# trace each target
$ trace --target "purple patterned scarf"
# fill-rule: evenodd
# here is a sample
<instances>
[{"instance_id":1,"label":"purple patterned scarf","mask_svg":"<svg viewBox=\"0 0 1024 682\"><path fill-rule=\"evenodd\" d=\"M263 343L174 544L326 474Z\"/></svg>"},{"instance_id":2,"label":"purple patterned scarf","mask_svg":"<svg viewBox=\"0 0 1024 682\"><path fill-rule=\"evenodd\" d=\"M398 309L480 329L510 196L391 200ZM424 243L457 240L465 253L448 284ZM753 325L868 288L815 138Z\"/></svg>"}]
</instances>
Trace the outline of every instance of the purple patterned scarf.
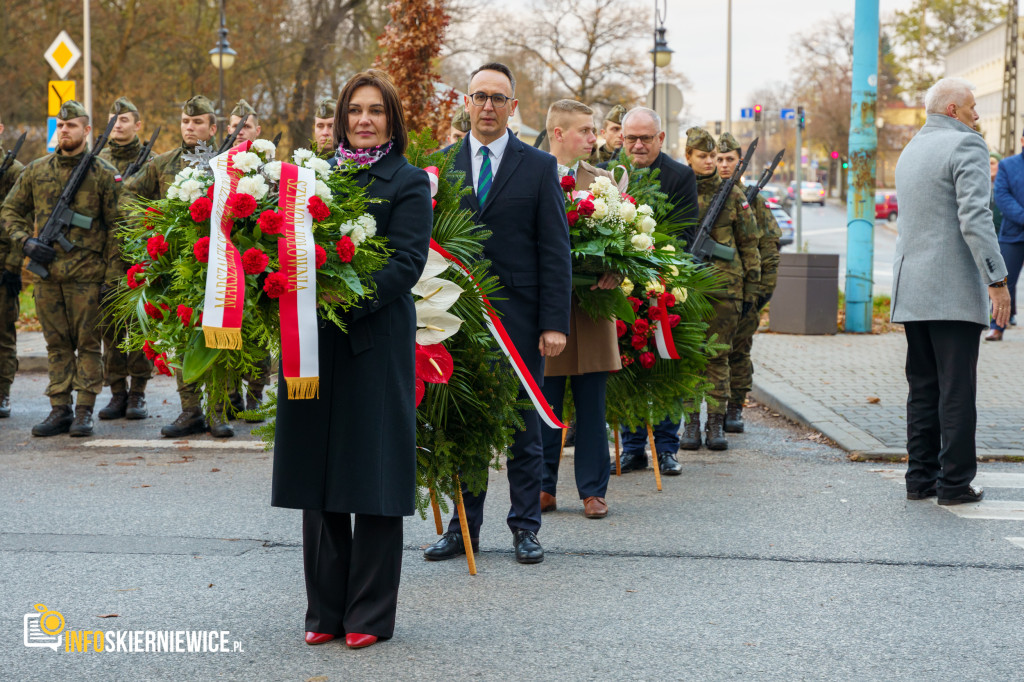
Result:
<instances>
[{"instance_id":1,"label":"purple patterned scarf","mask_svg":"<svg viewBox=\"0 0 1024 682\"><path fill-rule=\"evenodd\" d=\"M351 150L341 145L336 152L336 156L340 159L352 161L358 165L373 165L387 155L392 149L393 141L388 141L387 143L370 148L363 149Z\"/></svg>"}]
</instances>

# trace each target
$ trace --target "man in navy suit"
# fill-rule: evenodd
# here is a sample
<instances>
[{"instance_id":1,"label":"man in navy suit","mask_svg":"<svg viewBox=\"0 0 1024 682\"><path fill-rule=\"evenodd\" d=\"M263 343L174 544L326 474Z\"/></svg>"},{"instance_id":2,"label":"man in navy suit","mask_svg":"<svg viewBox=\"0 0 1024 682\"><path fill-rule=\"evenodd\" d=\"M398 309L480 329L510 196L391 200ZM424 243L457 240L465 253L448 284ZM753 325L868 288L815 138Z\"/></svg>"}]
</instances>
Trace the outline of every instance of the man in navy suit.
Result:
<instances>
[{"instance_id":1,"label":"man in navy suit","mask_svg":"<svg viewBox=\"0 0 1024 682\"><path fill-rule=\"evenodd\" d=\"M475 219L493 233L485 244L484 255L502 286L499 301L493 301L515 346L538 385L543 385L544 358L557 356L565 346L570 321L571 261L567 220L554 157L522 143L506 127L517 105L514 76L506 65L489 62L473 72L465 102L472 126L456 157L455 168L465 173L464 182L474 190L462 199L462 206L473 211ZM536 536L541 524L542 443L540 418L534 410L522 412L526 429L516 434L507 464L511 503L507 523L513 535L516 559L521 563L540 563L544 552ZM466 553L457 513L442 538L423 552L427 560L447 560ZM474 550L478 545L486 491L474 496L463 490L467 521Z\"/></svg>"}]
</instances>

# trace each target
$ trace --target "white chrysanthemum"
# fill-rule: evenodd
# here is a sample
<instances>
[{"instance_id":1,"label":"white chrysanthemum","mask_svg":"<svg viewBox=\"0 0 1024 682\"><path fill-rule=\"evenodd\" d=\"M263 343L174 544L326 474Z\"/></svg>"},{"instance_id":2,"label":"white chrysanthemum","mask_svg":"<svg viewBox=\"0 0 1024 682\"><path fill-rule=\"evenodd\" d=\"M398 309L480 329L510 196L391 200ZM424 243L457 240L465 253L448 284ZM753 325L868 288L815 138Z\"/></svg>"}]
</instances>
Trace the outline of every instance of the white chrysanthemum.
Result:
<instances>
[{"instance_id":1,"label":"white chrysanthemum","mask_svg":"<svg viewBox=\"0 0 1024 682\"><path fill-rule=\"evenodd\" d=\"M594 211L592 217L596 220L601 220L608 215L608 206L604 199L598 198L593 199Z\"/></svg>"},{"instance_id":2,"label":"white chrysanthemum","mask_svg":"<svg viewBox=\"0 0 1024 682\"><path fill-rule=\"evenodd\" d=\"M653 210L650 205L646 204L641 204L637 209L637 214L644 216L653 216Z\"/></svg>"},{"instance_id":3,"label":"white chrysanthemum","mask_svg":"<svg viewBox=\"0 0 1024 682\"><path fill-rule=\"evenodd\" d=\"M332 199L332 194L330 188L323 182L317 179L315 187L315 195L322 199L326 203Z\"/></svg>"},{"instance_id":4,"label":"white chrysanthemum","mask_svg":"<svg viewBox=\"0 0 1024 682\"><path fill-rule=\"evenodd\" d=\"M298 165L303 165L303 161L311 158L314 156L313 152L309 150L304 148L300 148L293 152L293 158L294 162Z\"/></svg>"},{"instance_id":5,"label":"white chrysanthemum","mask_svg":"<svg viewBox=\"0 0 1024 682\"><path fill-rule=\"evenodd\" d=\"M619 214L622 219L628 223L633 221L637 214L636 207L631 202L625 201L619 205Z\"/></svg>"},{"instance_id":6,"label":"white chrysanthemum","mask_svg":"<svg viewBox=\"0 0 1024 682\"><path fill-rule=\"evenodd\" d=\"M251 195L258 201L265 197L269 188L264 178L260 175L242 177L238 182L237 188L237 192Z\"/></svg>"},{"instance_id":7,"label":"white chrysanthemum","mask_svg":"<svg viewBox=\"0 0 1024 682\"><path fill-rule=\"evenodd\" d=\"M357 225L351 229L349 235L354 245L358 247L367 237L365 229L361 225Z\"/></svg>"},{"instance_id":8,"label":"white chrysanthemum","mask_svg":"<svg viewBox=\"0 0 1024 682\"><path fill-rule=\"evenodd\" d=\"M631 239L631 244L635 250L648 250L653 244L653 240L648 234L636 234Z\"/></svg>"},{"instance_id":9,"label":"white chrysanthemum","mask_svg":"<svg viewBox=\"0 0 1024 682\"><path fill-rule=\"evenodd\" d=\"M651 216L642 216L639 222L640 231L646 234L651 234L656 230L657 223Z\"/></svg>"},{"instance_id":10,"label":"white chrysanthemum","mask_svg":"<svg viewBox=\"0 0 1024 682\"><path fill-rule=\"evenodd\" d=\"M252 143L250 150L252 151L261 154L268 160L273 159L276 152L276 146L270 141L262 139L258 139Z\"/></svg>"},{"instance_id":11,"label":"white chrysanthemum","mask_svg":"<svg viewBox=\"0 0 1024 682\"><path fill-rule=\"evenodd\" d=\"M247 173L255 170L259 167L261 160L257 154L247 151L236 154L233 159L233 164L236 169L244 173Z\"/></svg>"},{"instance_id":12,"label":"white chrysanthemum","mask_svg":"<svg viewBox=\"0 0 1024 682\"><path fill-rule=\"evenodd\" d=\"M688 297L688 289L685 288L675 287L671 291L672 295L675 297L677 305L682 303L686 301Z\"/></svg>"},{"instance_id":13,"label":"white chrysanthemum","mask_svg":"<svg viewBox=\"0 0 1024 682\"><path fill-rule=\"evenodd\" d=\"M192 202L199 198L204 192L203 186L196 179L189 179L182 182L179 186L179 190L180 198L188 202Z\"/></svg>"},{"instance_id":14,"label":"white chrysanthemum","mask_svg":"<svg viewBox=\"0 0 1024 682\"><path fill-rule=\"evenodd\" d=\"M358 218L358 223L363 229L367 238L374 237L377 232L377 228L375 219L371 214L367 213L362 215Z\"/></svg>"},{"instance_id":15,"label":"white chrysanthemum","mask_svg":"<svg viewBox=\"0 0 1024 682\"><path fill-rule=\"evenodd\" d=\"M635 287L634 283L628 278L624 278L620 285L620 289L622 290L625 295L629 296L633 291Z\"/></svg>"},{"instance_id":16,"label":"white chrysanthemum","mask_svg":"<svg viewBox=\"0 0 1024 682\"><path fill-rule=\"evenodd\" d=\"M278 161L273 161L264 165L262 169L263 175L275 182L279 182L280 180L282 162Z\"/></svg>"}]
</instances>

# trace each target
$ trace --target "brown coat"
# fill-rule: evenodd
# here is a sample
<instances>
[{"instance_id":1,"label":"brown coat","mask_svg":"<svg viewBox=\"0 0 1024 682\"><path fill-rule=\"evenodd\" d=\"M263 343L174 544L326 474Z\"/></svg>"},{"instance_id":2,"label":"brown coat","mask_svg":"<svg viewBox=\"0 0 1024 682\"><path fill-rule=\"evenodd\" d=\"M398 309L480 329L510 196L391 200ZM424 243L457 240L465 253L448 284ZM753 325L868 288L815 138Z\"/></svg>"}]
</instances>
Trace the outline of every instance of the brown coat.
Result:
<instances>
[{"instance_id":1,"label":"brown coat","mask_svg":"<svg viewBox=\"0 0 1024 682\"><path fill-rule=\"evenodd\" d=\"M547 359L545 365L545 376L569 376L595 372L615 371L621 369L621 363L618 346L615 321L611 320L596 320L580 310L578 300L574 293L572 300L570 330L566 346L562 353L555 357ZM577 172L577 187L581 190L586 190L597 176L613 177L609 171L598 169L581 160ZM620 192L628 183L628 178L624 175L620 182Z\"/></svg>"}]
</instances>

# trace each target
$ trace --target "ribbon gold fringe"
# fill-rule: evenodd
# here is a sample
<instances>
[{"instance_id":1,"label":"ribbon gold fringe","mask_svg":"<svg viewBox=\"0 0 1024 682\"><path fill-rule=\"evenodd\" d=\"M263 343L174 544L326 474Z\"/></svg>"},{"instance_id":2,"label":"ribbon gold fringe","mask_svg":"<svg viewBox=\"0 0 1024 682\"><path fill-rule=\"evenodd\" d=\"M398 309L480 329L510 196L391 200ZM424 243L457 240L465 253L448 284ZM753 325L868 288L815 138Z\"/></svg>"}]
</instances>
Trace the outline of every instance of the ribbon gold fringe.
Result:
<instances>
[{"instance_id":1,"label":"ribbon gold fringe","mask_svg":"<svg viewBox=\"0 0 1024 682\"><path fill-rule=\"evenodd\" d=\"M241 330L237 328L224 328L204 326L203 328L205 344L207 348L219 349L242 350L242 341Z\"/></svg>"},{"instance_id":2,"label":"ribbon gold fringe","mask_svg":"<svg viewBox=\"0 0 1024 682\"><path fill-rule=\"evenodd\" d=\"M319 381L318 377L285 377L288 399L313 399L319 397Z\"/></svg>"}]
</instances>

